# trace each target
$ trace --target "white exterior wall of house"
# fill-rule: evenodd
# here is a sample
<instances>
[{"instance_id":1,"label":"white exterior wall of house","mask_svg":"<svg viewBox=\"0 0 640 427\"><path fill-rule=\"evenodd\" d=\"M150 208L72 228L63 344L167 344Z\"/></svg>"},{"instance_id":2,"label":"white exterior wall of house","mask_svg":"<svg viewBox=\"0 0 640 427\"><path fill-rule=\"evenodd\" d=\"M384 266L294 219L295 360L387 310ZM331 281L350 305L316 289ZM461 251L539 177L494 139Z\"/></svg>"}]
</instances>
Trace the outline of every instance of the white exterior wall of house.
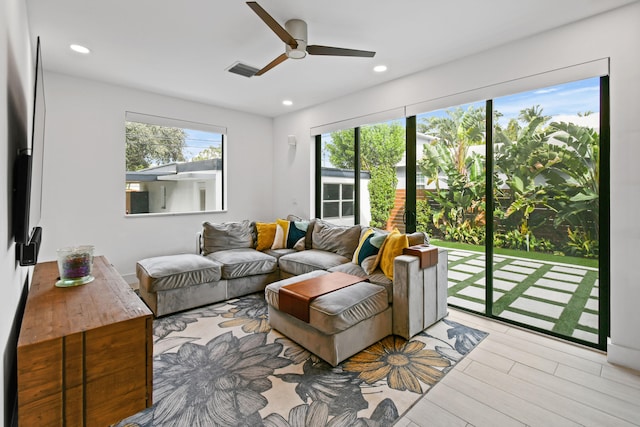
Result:
<instances>
[{"instance_id":1,"label":"white exterior wall of house","mask_svg":"<svg viewBox=\"0 0 640 427\"><path fill-rule=\"evenodd\" d=\"M636 214L640 208L640 176L636 172L635 164L640 156L640 123L637 119L640 109L640 4L636 2L620 9L476 54L313 107L276 118L274 122L274 188L288 187L287 196L276 191L274 205L279 213L294 211L303 218L313 212L313 138L310 129L326 124L361 117L363 124L369 121L366 116L432 100L442 108L496 96L502 82L514 83L527 76L544 76L548 72L604 58L610 60L611 156L611 272L611 329L608 356L610 361L640 370L640 331L636 328L640 323L640 285L637 279L637 249L640 245L640 230ZM285 143L287 135L295 135L299 143L294 156L287 157Z\"/></svg>"},{"instance_id":2,"label":"white exterior wall of house","mask_svg":"<svg viewBox=\"0 0 640 427\"><path fill-rule=\"evenodd\" d=\"M149 193L149 209L150 213L188 212L209 211L221 210L222 205L222 181L220 177L221 173L218 170L206 179L190 180L162 180L145 183ZM204 204L204 209L202 208L201 191L204 190L205 197Z\"/></svg>"}]
</instances>

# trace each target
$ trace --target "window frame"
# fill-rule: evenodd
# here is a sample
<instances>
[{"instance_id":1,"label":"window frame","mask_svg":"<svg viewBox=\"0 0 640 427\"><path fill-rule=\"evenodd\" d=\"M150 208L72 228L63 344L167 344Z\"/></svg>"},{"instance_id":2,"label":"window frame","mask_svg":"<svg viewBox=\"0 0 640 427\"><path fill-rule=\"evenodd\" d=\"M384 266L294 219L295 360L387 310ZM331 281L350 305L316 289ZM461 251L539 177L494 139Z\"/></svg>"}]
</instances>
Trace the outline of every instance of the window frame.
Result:
<instances>
[{"instance_id":1,"label":"window frame","mask_svg":"<svg viewBox=\"0 0 640 427\"><path fill-rule=\"evenodd\" d=\"M127 171L125 161L125 200L124 207L125 217L129 218L159 216L192 215L206 213L218 213L227 211L227 188L228 182L227 175L228 153L227 146L228 142L227 133L227 127L205 123L129 111L125 111L124 119L125 131L124 143L125 151L128 143L126 135L126 124L132 122L165 127L178 128L189 131L212 133L220 136L220 159L212 159L214 167L205 170L217 171L215 179L221 182L214 182L215 207L211 209L206 209L172 210L165 212L150 212L130 213L128 210L129 188L139 186L141 181L129 180L127 175L132 175L136 171ZM207 179L188 179L193 181L192 190L193 202L200 206L202 205L201 195L203 182ZM158 206L163 206L166 210L168 193L167 184L163 182L158 188L160 200ZM177 171L180 165L187 165L193 162L188 161L184 162L175 162ZM180 189L178 194L185 195L186 189ZM188 173L188 166L186 166L182 172Z\"/></svg>"}]
</instances>

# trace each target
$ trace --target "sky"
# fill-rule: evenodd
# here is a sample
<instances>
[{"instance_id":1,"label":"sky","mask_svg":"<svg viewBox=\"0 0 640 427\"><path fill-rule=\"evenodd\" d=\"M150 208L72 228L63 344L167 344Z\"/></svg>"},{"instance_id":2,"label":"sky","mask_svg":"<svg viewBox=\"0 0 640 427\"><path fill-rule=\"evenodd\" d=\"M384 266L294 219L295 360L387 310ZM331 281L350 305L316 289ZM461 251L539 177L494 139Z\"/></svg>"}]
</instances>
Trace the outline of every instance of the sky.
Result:
<instances>
[{"instance_id":1,"label":"sky","mask_svg":"<svg viewBox=\"0 0 640 427\"><path fill-rule=\"evenodd\" d=\"M498 122L505 127L510 119L518 116L520 110L536 105L541 106L543 115L552 116L552 121L567 121L599 129L600 91L599 78L592 78L521 93L494 99L494 109L500 112L504 115ZM578 117L578 113L584 113L590 111L594 113L589 116L585 117Z\"/></svg>"},{"instance_id":2,"label":"sky","mask_svg":"<svg viewBox=\"0 0 640 427\"><path fill-rule=\"evenodd\" d=\"M552 117L551 121L563 121L591 127L595 129L599 128L600 79L596 77L519 93L493 99L493 107L503 115L497 122L505 128L511 118L516 118L522 109L529 108L537 105L541 107L543 115ZM445 116L447 108L418 115L418 123L422 117L434 116ZM486 102L481 102L466 104L459 106L466 110L470 105L483 106ZM590 111L594 113L585 117L579 117L577 113L584 113Z\"/></svg>"},{"instance_id":3,"label":"sky","mask_svg":"<svg viewBox=\"0 0 640 427\"><path fill-rule=\"evenodd\" d=\"M548 123L555 121L568 122L583 126L599 129L600 91L600 82L598 77L586 79L515 94L492 99L494 109L502 113L502 117L497 121L501 126L506 127L510 119L517 118L521 110L535 106L540 106L543 115L552 117ZM433 116L446 116L446 109L423 113L416 117L419 124L422 118ZM472 105L479 107L485 106L485 101L474 103L450 107L452 108L461 107L465 109ZM327 152L323 150L322 166L331 167ZM321 141L326 144L331 141L331 134L324 134ZM593 114L581 117L577 113L585 113L589 111ZM401 123L404 127L404 119Z\"/></svg>"},{"instance_id":4,"label":"sky","mask_svg":"<svg viewBox=\"0 0 640 427\"><path fill-rule=\"evenodd\" d=\"M222 135L217 133L208 132L197 130L187 129L185 128L186 135L185 146L183 153L186 160L190 160L202 151L210 146L219 147L222 141Z\"/></svg>"}]
</instances>

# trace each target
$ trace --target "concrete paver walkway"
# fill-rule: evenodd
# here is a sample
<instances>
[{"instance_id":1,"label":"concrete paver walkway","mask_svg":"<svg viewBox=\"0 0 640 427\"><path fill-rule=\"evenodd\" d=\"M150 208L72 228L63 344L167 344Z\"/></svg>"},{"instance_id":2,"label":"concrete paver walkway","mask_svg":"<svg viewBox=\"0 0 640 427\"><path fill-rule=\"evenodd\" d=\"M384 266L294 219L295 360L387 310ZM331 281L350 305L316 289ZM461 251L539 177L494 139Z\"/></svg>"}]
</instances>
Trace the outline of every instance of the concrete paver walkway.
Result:
<instances>
[{"instance_id":1,"label":"concrete paver walkway","mask_svg":"<svg viewBox=\"0 0 640 427\"><path fill-rule=\"evenodd\" d=\"M494 256L494 293L493 314L504 318L594 343L598 343L598 269L543 261L534 261L502 255ZM448 304L484 313L485 309L485 257L483 253L459 250L449 250L449 272L448 276L449 292Z\"/></svg>"}]
</instances>

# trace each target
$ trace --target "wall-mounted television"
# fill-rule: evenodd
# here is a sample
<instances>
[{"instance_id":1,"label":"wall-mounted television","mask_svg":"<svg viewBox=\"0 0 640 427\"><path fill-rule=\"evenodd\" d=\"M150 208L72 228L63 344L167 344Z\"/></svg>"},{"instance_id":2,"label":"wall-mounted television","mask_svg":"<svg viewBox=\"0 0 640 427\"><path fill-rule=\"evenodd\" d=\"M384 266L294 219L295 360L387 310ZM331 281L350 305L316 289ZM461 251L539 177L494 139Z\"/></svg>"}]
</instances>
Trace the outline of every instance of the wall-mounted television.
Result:
<instances>
[{"instance_id":1,"label":"wall-mounted television","mask_svg":"<svg viewBox=\"0 0 640 427\"><path fill-rule=\"evenodd\" d=\"M43 174L44 144L44 137L46 112L44 90L42 57L40 40L39 36L37 40L34 81L33 107L31 140L28 147L20 149L14 163L12 213L13 233L16 244L16 259L23 265L31 265L36 264L42 236L42 230L39 226L41 214Z\"/></svg>"}]
</instances>

